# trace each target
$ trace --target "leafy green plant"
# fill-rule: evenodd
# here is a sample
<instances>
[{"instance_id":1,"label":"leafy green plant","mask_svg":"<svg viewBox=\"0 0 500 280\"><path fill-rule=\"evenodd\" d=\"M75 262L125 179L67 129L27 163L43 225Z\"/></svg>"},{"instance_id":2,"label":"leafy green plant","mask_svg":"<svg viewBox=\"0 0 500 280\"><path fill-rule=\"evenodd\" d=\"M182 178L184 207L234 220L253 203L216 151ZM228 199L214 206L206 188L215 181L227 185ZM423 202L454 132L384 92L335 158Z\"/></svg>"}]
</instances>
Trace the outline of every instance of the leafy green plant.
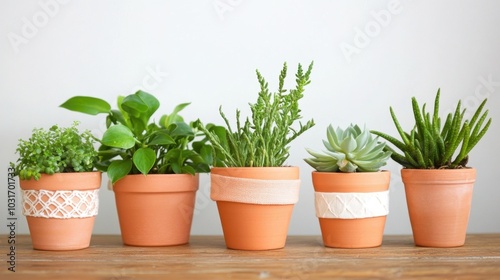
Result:
<instances>
[{"instance_id":1,"label":"leafy green plant","mask_svg":"<svg viewBox=\"0 0 500 280\"><path fill-rule=\"evenodd\" d=\"M114 183L128 174L178 174L185 173L193 175L197 172L209 172L209 167L208 163L212 161L211 148L206 143L198 143L193 146L200 133L193 123L188 124L178 113L190 103L178 104L171 113L162 115L157 125L150 120L161 104L155 96L140 90L135 93L124 97L120 95L117 99L118 109L111 109L111 105L102 99L86 96L74 96L59 106L74 111L94 115L107 114L106 121L107 130L103 134L102 139L95 139L101 143L99 150L99 160L98 169L107 172L109 178Z\"/></svg>"},{"instance_id":2,"label":"leafy green plant","mask_svg":"<svg viewBox=\"0 0 500 280\"><path fill-rule=\"evenodd\" d=\"M95 143L89 131L80 132L78 129L78 122L74 122L71 127L62 127L55 125L48 129L38 128L33 129L31 137L27 140L20 139L18 143L16 151L19 155L17 163L10 163L16 174L23 180L28 180L32 179L39 180L42 173L51 175L55 173L86 172L93 171L97 161L97 152L94 146Z\"/></svg>"},{"instance_id":3,"label":"leafy green plant","mask_svg":"<svg viewBox=\"0 0 500 280\"><path fill-rule=\"evenodd\" d=\"M394 145L401 153L395 152L393 148L387 147L392 153L391 158L406 168L423 169L453 169L466 167L468 160L468 154L484 135L487 131L491 123L491 118L485 123L488 114L488 110L482 113L483 108L488 100L484 99L474 113L471 119L464 119L466 108L462 109L460 99L453 114L449 113L443 125L439 116L439 107L440 89L438 89L435 99L434 104L433 114L426 112L426 104L420 107L415 97L412 98L413 115L416 123L410 132L405 132L402 128L391 106L390 111L393 121L402 140L400 140L379 131L372 131L372 133L378 135Z\"/></svg>"},{"instance_id":4,"label":"leafy green plant","mask_svg":"<svg viewBox=\"0 0 500 280\"><path fill-rule=\"evenodd\" d=\"M335 130L331 124L327 129L327 141L323 139L323 143L326 149L323 153L314 152L313 150L306 148L307 152L314 157L304 159L308 164L319 172L374 172L379 171L380 167L384 166L391 155L391 151L384 151L385 143L378 141L378 137L372 137L370 131L365 128L363 130L357 125L350 125L344 130L339 127Z\"/></svg>"},{"instance_id":5,"label":"leafy green plant","mask_svg":"<svg viewBox=\"0 0 500 280\"><path fill-rule=\"evenodd\" d=\"M236 131L232 128L227 118L220 107L219 112L224 121L226 126L207 125L206 127L200 124L200 129L204 131L208 141L212 143L214 158L213 165L227 167L259 167L282 166L289 156L289 144L300 135L312 127L315 122L311 119L303 125L300 121L297 129L292 126L301 118L298 101L302 98L305 88L310 82L310 76L313 66L312 61L305 73L299 63L296 75L296 87L288 91L283 87L287 73L287 63L284 64L279 77L279 86L278 91L273 93L269 91L268 84L260 72L256 70L258 81L260 85L260 90L256 103L249 104L251 111L251 118L247 117L243 124L240 118L240 110L236 110Z\"/></svg>"}]
</instances>

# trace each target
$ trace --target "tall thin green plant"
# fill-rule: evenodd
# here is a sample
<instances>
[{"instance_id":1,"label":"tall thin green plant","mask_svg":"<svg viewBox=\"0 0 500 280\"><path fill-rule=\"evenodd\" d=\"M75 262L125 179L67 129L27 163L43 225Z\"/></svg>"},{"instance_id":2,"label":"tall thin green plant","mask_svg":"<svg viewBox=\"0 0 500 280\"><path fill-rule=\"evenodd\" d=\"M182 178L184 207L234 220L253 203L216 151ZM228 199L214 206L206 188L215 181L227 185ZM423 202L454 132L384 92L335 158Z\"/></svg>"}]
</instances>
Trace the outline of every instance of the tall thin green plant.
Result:
<instances>
[{"instance_id":1,"label":"tall thin green plant","mask_svg":"<svg viewBox=\"0 0 500 280\"><path fill-rule=\"evenodd\" d=\"M260 87L260 91L256 102L249 104L251 111L251 117L247 117L242 123L240 110L236 110L236 128L234 129L220 106L219 112L225 123L225 127L213 125L199 126L212 144L214 155L213 166L226 167L273 167L282 166L289 156L289 146L291 142L307 130L315 125L313 119L309 120L304 124L298 121L298 127L294 127L295 123L302 118L299 106L299 101L303 96L305 88L310 82L310 76L313 66L313 62L311 62L305 73L300 63L296 74L296 85L294 89L286 90L284 86L287 73L287 65L285 61L279 76L279 84L277 92L270 92L268 83L257 69L256 74Z\"/></svg>"},{"instance_id":2,"label":"tall thin green plant","mask_svg":"<svg viewBox=\"0 0 500 280\"><path fill-rule=\"evenodd\" d=\"M391 116L401 139L401 141L385 133L373 130L372 133L385 139L399 149L399 153L386 145L386 149L392 152L391 158L406 168L423 169L453 169L466 167L469 153L486 133L491 123L491 117L487 121L488 110L482 111L488 99L484 99L474 113L471 119L465 119L466 108L462 108L461 101L459 100L454 112L448 114L443 124L439 115L439 109L440 89L438 89L434 103L433 113L426 112L426 104L420 107L415 97L412 97L412 106L415 123L413 129L409 132L405 132L401 126L394 112L392 107L390 107Z\"/></svg>"}]
</instances>

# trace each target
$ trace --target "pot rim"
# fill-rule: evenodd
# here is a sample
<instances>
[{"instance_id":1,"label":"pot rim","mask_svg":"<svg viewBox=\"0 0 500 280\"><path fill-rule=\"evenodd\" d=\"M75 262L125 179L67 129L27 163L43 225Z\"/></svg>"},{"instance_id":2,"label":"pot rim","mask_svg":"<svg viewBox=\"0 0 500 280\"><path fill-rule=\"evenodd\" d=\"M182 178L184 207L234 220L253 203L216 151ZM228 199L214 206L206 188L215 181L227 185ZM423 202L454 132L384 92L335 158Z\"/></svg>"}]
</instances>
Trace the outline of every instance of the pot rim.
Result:
<instances>
[{"instance_id":1,"label":"pot rim","mask_svg":"<svg viewBox=\"0 0 500 280\"><path fill-rule=\"evenodd\" d=\"M140 174L135 174L127 175L113 184L112 186L110 181L108 185L116 193L159 193L182 192L196 192L199 187L199 172L194 175L188 174L150 174L146 175ZM145 186L146 183L149 186Z\"/></svg>"},{"instance_id":2,"label":"pot rim","mask_svg":"<svg viewBox=\"0 0 500 280\"><path fill-rule=\"evenodd\" d=\"M477 169L470 167L472 168L450 169L407 169L405 168L401 169L401 178L403 182L410 180L416 183L425 184L454 184L458 182L469 183L475 182L477 174ZM429 180L433 180L430 183Z\"/></svg>"},{"instance_id":3,"label":"pot rim","mask_svg":"<svg viewBox=\"0 0 500 280\"><path fill-rule=\"evenodd\" d=\"M75 172L57 173L50 175L43 173L38 181L34 179L26 180L19 180L19 185L22 190L92 190L101 188L102 172L100 171L91 171L89 172Z\"/></svg>"}]
</instances>

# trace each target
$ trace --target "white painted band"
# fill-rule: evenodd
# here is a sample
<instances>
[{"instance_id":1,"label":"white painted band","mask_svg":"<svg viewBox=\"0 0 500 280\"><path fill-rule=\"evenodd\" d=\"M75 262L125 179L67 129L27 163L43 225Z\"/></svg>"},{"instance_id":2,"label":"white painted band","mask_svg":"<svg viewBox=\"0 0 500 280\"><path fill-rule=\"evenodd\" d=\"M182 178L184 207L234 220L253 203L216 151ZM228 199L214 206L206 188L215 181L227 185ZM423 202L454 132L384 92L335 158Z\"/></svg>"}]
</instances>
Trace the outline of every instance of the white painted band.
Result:
<instances>
[{"instance_id":1,"label":"white painted band","mask_svg":"<svg viewBox=\"0 0 500 280\"><path fill-rule=\"evenodd\" d=\"M279 205L294 204L298 202L299 196L300 179L292 180L268 180L252 179L233 177L223 176L216 174L211 174L211 199L215 201L227 201L254 204Z\"/></svg>"},{"instance_id":2,"label":"white painted band","mask_svg":"<svg viewBox=\"0 0 500 280\"><path fill-rule=\"evenodd\" d=\"M385 216L389 214L389 191L385 191L381 192L353 193L315 192L315 200L316 216L321 218L353 219Z\"/></svg>"}]
</instances>

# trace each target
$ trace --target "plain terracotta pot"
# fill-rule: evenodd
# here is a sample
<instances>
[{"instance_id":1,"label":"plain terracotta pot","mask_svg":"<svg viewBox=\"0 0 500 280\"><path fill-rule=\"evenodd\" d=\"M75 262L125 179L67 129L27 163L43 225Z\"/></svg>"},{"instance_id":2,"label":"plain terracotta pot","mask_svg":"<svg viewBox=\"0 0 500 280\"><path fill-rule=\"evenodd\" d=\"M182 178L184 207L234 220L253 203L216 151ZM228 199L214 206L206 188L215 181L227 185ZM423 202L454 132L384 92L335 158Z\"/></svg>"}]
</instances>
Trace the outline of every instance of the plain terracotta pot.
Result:
<instances>
[{"instance_id":1,"label":"plain terracotta pot","mask_svg":"<svg viewBox=\"0 0 500 280\"><path fill-rule=\"evenodd\" d=\"M374 217L350 219L332 218L319 218L319 221L324 245L328 247L341 248L364 248L377 247L381 245L386 221L386 215ZM390 171L372 172L342 173L338 172L320 172L314 171L312 174L313 185L316 192L353 193L359 193L382 192L388 190L390 182Z\"/></svg>"},{"instance_id":2,"label":"plain terracotta pot","mask_svg":"<svg viewBox=\"0 0 500 280\"><path fill-rule=\"evenodd\" d=\"M199 185L199 175L181 174L152 174L128 175L115 183L113 187L123 243L127 245L138 246L168 246L186 244L189 240L196 195Z\"/></svg>"},{"instance_id":3,"label":"plain terracotta pot","mask_svg":"<svg viewBox=\"0 0 500 280\"><path fill-rule=\"evenodd\" d=\"M276 205L254 204L226 201L217 201L217 205L223 231L225 241L227 248L241 250L269 250L283 248L285 245L290 221L294 204ZM299 179L299 167L232 167L230 168L212 168L210 173L231 177L267 180L294 180Z\"/></svg>"},{"instance_id":4,"label":"plain terracotta pot","mask_svg":"<svg viewBox=\"0 0 500 280\"><path fill-rule=\"evenodd\" d=\"M476 178L476 169L472 168L465 168L461 169L401 169L402 179L404 184L409 215L413 233L414 241L417 246L434 247L455 247L464 245L465 241L472 199L473 186Z\"/></svg>"},{"instance_id":5,"label":"plain terracotta pot","mask_svg":"<svg viewBox=\"0 0 500 280\"><path fill-rule=\"evenodd\" d=\"M89 247L95 219L95 216L82 218L48 218L42 217L26 216L32 242L33 248L39 250L52 250L56 251L63 250L75 250L87 248ZM42 174L39 180L20 180L20 186L22 190L67 191L90 191L99 189L101 185L101 172L76 172L74 173L58 173L51 175ZM79 203L78 199L66 200L60 198L56 200L62 204ZM43 195L42 202L46 203L49 198Z\"/></svg>"}]
</instances>

